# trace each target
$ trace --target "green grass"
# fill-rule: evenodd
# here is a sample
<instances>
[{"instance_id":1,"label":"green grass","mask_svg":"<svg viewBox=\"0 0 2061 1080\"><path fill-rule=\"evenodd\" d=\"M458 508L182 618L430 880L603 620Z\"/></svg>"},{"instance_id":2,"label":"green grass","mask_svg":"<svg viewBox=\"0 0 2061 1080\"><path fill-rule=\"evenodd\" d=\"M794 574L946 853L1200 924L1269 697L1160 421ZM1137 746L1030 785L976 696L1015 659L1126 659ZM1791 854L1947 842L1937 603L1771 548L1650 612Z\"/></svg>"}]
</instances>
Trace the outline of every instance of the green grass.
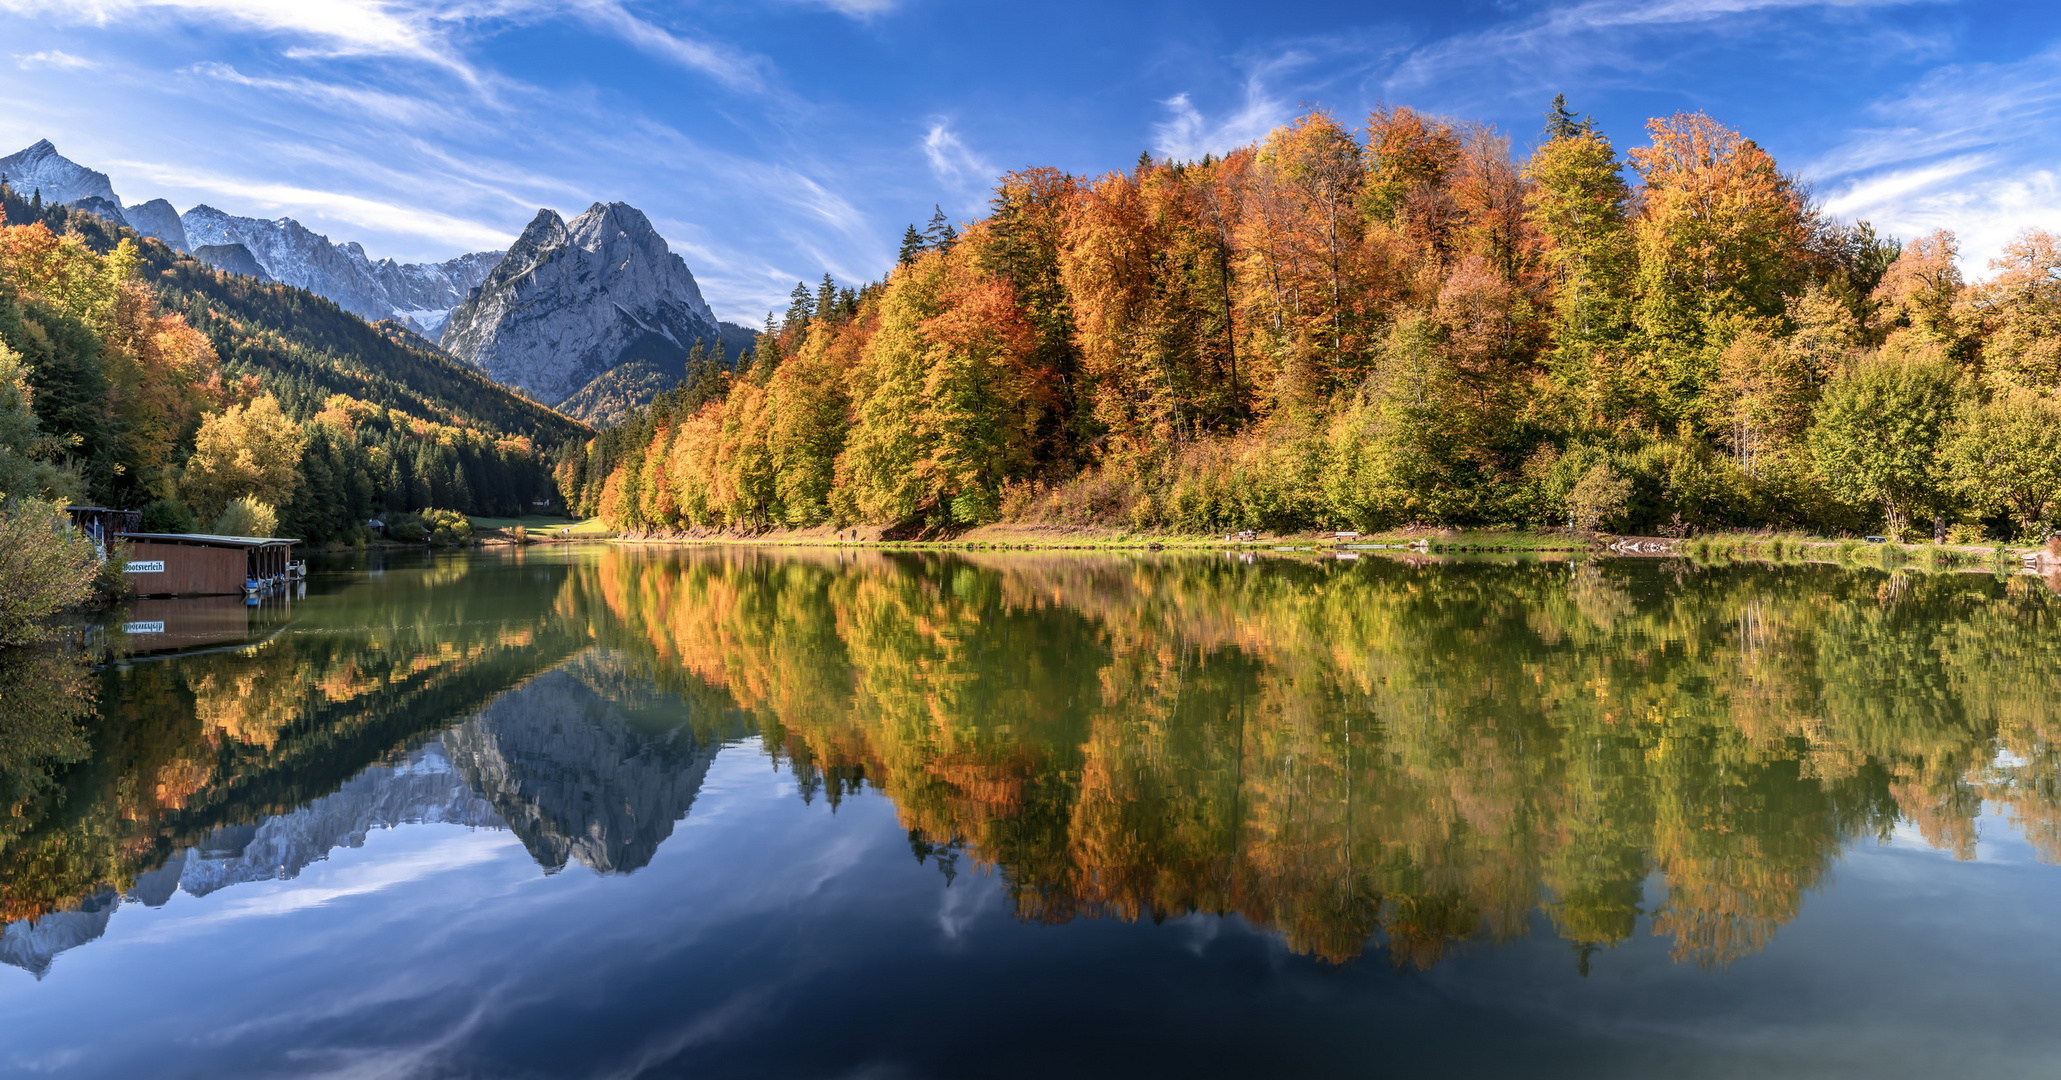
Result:
<instances>
[{"instance_id":1,"label":"green grass","mask_svg":"<svg viewBox=\"0 0 2061 1080\"><path fill-rule=\"evenodd\" d=\"M617 531L597 517L572 523L567 519L560 519L560 524L552 527L550 531L556 534L561 533L565 536L602 538L615 535Z\"/></svg>"},{"instance_id":2,"label":"green grass","mask_svg":"<svg viewBox=\"0 0 2061 1080\"><path fill-rule=\"evenodd\" d=\"M470 516L469 520L475 530L500 529L510 529L520 526L532 531L553 530L577 523L574 518L552 515L525 515L518 517L494 517Z\"/></svg>"}]
</instances>

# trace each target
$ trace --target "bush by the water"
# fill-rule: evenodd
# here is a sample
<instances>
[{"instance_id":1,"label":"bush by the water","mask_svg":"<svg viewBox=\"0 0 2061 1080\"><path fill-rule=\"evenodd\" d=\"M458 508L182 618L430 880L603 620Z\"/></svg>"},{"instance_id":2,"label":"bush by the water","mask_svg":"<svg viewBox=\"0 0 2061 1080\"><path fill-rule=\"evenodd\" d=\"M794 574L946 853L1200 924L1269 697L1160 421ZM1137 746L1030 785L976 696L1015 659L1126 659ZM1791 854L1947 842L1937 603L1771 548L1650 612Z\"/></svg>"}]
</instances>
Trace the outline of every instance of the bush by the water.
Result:
<instances>
[{"instance_id":1,"label":"bush by the water","mask_svg":"<svg viewBox=\"0 0 2061 1080\"><path fill-rule=\"evenodd\" d=\"M89 601L102 564L93 542L70 526L62 504L24 499L0 510L0 581L7 585L0 589L0 647L28 644L45 636L42 620Z\"/></svg>"},{"instance_id":2,"label":"bush by the water","mask_svg":"<svg viewBox=\"0 0 2061 1080\"><path fill-rule=\"evenodd\" d=\"M429 509L422 512L422 520L428 531L428 539L431 544L441 546L457 545L471 540L473 530L469 519L463 514L453 510Z\"/></svg>"},{"instance_id":3,"label":"bush by the water","mask_svg":"<svg viewBox=\"0 0 2061 1080\"><path fill-rule=\"evenodd\" d=\"M448 546L466 543L471 539L473 530L469 518L457 511L438 509L428 509L419 514L393 514L388 517L385 534L389 540L405 543L428 543L439 546Z\"/></svg>"}]
</instances>

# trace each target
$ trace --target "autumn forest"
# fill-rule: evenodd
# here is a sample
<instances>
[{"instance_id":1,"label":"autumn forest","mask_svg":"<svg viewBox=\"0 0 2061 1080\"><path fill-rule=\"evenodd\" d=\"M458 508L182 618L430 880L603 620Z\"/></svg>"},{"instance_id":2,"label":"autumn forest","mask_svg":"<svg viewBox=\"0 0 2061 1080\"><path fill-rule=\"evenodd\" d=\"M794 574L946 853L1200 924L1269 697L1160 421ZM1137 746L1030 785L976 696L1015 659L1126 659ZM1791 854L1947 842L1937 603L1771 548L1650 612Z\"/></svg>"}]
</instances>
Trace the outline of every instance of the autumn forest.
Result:
<instances>
[{"instance_id":1,"label":"autumn forest","mask_svg":"<svg viewBox=\"0 0 2061 1080\"><path fill-rule=\"evenodd\" d=\"M1397 107L1378 109L1357 129L1320 110L1220 158L1156 160L1097 178L1033 168L1003 176L983 220L910 231L898 267L865 288L803 287L734 375L704 360L681 387L557 463L567 501L626 530L655 532L865 523L947 529L1006 519L1181 531L1523 525L1682 533L1728 527L1906 533L1970 542L2039 538L2051 525L2061 473L2061 239L2035 230L2018 236L1977 285L1964 280L1952 232L1898 240L1822 213L1807 186L1748 137L1699 112L1655 119L1627 153L1557 99L1532 150L1489 128Z\"/></svg>"}]
</instances>

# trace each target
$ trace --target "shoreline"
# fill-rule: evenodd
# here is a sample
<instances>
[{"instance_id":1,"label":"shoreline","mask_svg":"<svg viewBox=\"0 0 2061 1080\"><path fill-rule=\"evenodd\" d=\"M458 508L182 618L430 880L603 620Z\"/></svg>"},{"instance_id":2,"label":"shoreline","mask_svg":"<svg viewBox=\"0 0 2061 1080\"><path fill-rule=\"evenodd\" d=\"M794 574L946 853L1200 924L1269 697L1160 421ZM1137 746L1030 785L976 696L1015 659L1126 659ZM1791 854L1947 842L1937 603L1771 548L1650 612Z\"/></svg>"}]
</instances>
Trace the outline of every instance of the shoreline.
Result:
<instances>
[{"instance_id":1,"label":"shoreline","mask_svg":"<svg viewBox=\"0 0 2061 1080\"><path fill-rule=\"evenodd\" d=\"M1801 563L1895 570L1921 570L2048 575L2061 573L2061 552L2034 546L1999 544L1872 543L1857 539L1770 533L1717 533L1678 538L1551 530L1406 529L1364 534L1312 533L1262 534L1251 538L1143 532L1086 526L1001 524L982 526L949 535L897 536L884 527L777 529L746 533L724 530L552 537L549 542L597 541L628 545L681 546L749 546L887 550L1156 551L1237 552L1261 554L1350 553L1593 555L1635 558L1681 558L1700 563Z\"/></svg>"}]
</instances>

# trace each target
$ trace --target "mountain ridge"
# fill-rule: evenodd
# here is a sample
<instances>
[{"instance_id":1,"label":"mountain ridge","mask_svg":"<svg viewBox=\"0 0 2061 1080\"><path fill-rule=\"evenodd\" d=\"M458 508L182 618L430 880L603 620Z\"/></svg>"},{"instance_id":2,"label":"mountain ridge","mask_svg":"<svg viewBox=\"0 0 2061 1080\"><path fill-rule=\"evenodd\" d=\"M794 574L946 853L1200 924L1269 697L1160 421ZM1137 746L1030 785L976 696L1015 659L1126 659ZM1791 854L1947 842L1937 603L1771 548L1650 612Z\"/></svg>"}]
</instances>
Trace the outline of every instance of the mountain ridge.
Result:
<instances>
[{"instance_id":1,"label":"mountain ridge","mask_svg":"<svg viewBox=\"0 0 2061 1080\"><path fill-rule=\"evenodd\" d=\"M596 202L570 221L542 208L506 251L472 252L430 264L371 258L357 241L335 241L289 217L262 219L236 215L202 203L182 213L161 197L127 207L117 196L107 175L63 157L47 138L0 161L0 172L19 195L29 183L50 203L88 213L142 236L154 237L212 268L305 290L370 323L389 321L500 384L583 423L611 423L681 380L696 342L734 359L755 344L756 330L717 319L685 261L673 251L642 211L624 202Z\"/></svg>"}]
</instances>

